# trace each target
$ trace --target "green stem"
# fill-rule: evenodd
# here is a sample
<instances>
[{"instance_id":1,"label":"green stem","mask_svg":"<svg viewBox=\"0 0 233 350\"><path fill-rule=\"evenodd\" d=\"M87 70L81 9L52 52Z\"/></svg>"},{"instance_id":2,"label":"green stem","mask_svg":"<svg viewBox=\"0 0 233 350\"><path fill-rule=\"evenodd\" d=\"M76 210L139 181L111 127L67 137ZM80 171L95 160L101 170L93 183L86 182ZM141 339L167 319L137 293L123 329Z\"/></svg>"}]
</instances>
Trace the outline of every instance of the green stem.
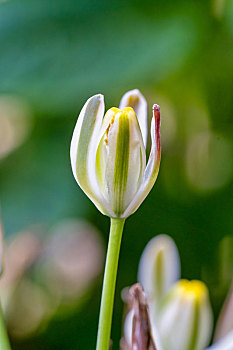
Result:
<instances>
[{"instance_id":1,"label":"green stem","mask_svg":"<svg viewBox=\"0 0 233 350\"><path fill-rule=\"evenodd\" d=\"M11 350L11 349L7 333L5 327L2 315L1 304L0 307L0 349L3 350Z\"/></svg>"},{"instance_id":2,"label":"green stem","mask_svg":"<svg viewBox=\"0 0 233 350\"><path fill-rule=\"evenodd\" d=\"M111 218L111 224L107 255L105 269L104 278L100 311L98 333L96 350L109 350L111 328L113 307L115 290L116 278L118 266L118 262L121 242L122 235L125 219L115 219Z\"/></svg>"}]
</instances>

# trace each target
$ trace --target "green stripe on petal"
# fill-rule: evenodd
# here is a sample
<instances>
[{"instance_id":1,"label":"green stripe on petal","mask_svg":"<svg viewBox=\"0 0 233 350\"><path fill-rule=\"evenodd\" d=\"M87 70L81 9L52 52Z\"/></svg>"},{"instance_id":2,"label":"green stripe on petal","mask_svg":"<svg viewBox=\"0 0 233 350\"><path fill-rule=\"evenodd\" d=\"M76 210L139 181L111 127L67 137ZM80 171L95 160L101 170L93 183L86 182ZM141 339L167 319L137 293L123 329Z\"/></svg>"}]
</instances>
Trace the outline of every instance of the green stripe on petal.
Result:
<instances>
[{"instance_id":1,"label":"green stripe on petal","mask_svg":"<svg viewBox=\"0 0 233 350\"><path fill-rule=\"evenodd\" d=\"M126 189L128 177L129 155L129 119L127 113L122 113L119 119L119 127L118 132L116 149L115 166L114 173L113 190L115 199L114 204L114 212L118 215L120 215L124 209L123 205L124 201L124 196Z\"/></svg>"},{"instance_id":2,"label":"green stripe on petal","mask_svg":"<svg viewBox=\"0 0 233 350\"><path fill-rule=\"evenodd\" d=\"M186 350L196 350L197 348L198 333L200 317L199 312L200 314L200 310L199 300L195 300L194 302L193 309L194 307L193 314L192 328L190 341L188 345Z\"/></svg>"},{"instance_id":3,"label":"green stripe on petal","mask_svg":"<svg viewBox=\"0 0 233 350\"><path fill-rule=\"evenodd\" d=\"M100 134L100 140L96 155L96 165L95 169L97 181L102 194L106 201L110 206L113 212L113 217L120 217L129 204L133 199L139 188L145 170L146 158L145 149L140 129L136 115L132 108L126 107L121 111L116 108L111 108L106 114L103 121Z\"/></svg>"},{"instance_id":4,"label":"green stripe on petal","mask_svg":"<svg viewBox=\"0 0 233 350\"><path fill-rule=\"evenodd\" d=\"M164 260L163 251L161 250L159 250L156 257L155 263L154 274L155 272L154 278L155 282L154 285L156 290L156 294L159 299L160 299L163 297L164 285L164 275L163 277L164 269Z\"/></svg>"},{"instance_id":5,"label":"green stripe on petal","mask_svg":"<svg viewBox=\"0 0 233 350\"><path fill-rule=\"evenodd\" d=\"M180 277L180 261L178 251L174 241L168 235L159 235L150 240L143 252L139 265L138 276L138 280L142 285L148 296L149 305L153 308L155 317L163 300L168 301L164 299L164 295L168 295L169 291L174 284Z\"/></svg>"}]
</instances>

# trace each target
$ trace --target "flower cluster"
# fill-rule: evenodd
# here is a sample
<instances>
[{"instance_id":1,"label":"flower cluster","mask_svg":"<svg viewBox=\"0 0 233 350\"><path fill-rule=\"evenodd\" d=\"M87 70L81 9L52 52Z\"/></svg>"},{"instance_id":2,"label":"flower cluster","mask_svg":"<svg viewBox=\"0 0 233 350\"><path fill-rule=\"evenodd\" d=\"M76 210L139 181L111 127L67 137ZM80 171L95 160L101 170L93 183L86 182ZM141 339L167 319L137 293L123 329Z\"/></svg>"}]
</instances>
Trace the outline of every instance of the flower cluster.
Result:
<instances>
[{"instance_id":1,"label":"flower cluster","mask_svg":"<svg viewBox=\"0 0 233 350\"><path fill-rule=\"evenodd\" d=\"M146 247L142 255L139 266L138 279L140 283L144 288L148 303L148 316L141 315L141 318L136 317L139 309L145 308L145 296L140 306L135 307L136 301L139 305L144 292L137 287L137 293L140 297L131 291L131 299L128 313L125 320L123 345L124 349L139 349L139 348L133 346L138 342L144 344L140 349L142 350L154 349L147 346L143 340L149 337L150 343L154 341L157 350L204 350L208 345L211 338L213 326L213 317L207 288L203 282L195 280L191 281L180 279L180 262L177 248L173 240L168 235L160 235L151 240ZM231 310L225 311L217 328L218 333L225 334L224 338L220 339L207 350L233 350L233 331L229 332L229 316L232 312L232 306ZM136 328L141 330L141 332L135 333ZM228 329L226 336L224 329ZM145 323L149 326L144 328ZM134 300L132 303L132 294Z\"/></svg>"}]
</instances>

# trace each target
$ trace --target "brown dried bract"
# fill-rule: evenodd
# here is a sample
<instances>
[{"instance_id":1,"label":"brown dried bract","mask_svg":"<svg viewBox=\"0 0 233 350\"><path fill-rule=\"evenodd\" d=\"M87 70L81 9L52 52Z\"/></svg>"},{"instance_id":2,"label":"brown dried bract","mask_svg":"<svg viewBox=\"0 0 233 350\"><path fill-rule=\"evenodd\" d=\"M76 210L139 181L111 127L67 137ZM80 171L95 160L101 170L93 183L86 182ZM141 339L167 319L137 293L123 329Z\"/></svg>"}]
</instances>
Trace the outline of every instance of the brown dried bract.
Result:
<instances>
[{"instance_id":1,"label":"brown dried bract","mask_svg":"<svg viewBox=\"0 0 233 350\"><path fill-rule=\"evenodd\" d=\"M134 284L129 290L128 299L128 303L134 312L132 330L132 344L126 344L125 340L122 341L123 349L126 350L156 350L153 338L151 332L151 326L148 311L148 307L145 294L141 285L139 284Z\"/></svg>"}]
</instances>

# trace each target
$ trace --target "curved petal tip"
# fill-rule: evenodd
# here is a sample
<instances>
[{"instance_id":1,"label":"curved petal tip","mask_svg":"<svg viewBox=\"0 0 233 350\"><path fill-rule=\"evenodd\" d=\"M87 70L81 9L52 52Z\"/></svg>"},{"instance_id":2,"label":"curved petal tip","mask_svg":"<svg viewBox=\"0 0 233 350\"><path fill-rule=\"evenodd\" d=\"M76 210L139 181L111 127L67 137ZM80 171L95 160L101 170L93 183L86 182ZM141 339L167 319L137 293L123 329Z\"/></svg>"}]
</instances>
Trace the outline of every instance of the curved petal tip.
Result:
<instances>
[{"instance_id":1,"label":"curved petal tip","mask_svg":"<svg viewBox=\"0 0 233 350\"><path fill-rule=\"evenodd\" d=\"M156 111L160 112L160 106L158 104L154 104L152 108L154 110L152 111Z\"/></svg>"}]
</instances>

